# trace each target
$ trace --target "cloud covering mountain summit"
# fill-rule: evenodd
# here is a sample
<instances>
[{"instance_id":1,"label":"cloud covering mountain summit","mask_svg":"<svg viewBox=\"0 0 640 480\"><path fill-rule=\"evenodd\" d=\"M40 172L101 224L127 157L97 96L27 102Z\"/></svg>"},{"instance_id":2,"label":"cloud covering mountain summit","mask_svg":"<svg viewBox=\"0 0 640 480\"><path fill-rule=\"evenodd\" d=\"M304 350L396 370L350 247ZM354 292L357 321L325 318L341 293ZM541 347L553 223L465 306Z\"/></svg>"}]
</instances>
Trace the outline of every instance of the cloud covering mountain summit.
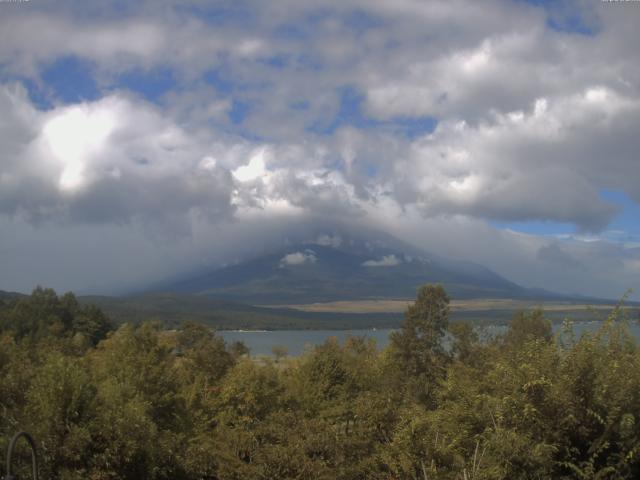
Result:
<instances>
[{"instance_id":1,"label":"cloud covering mountain summit","mask_svg":"<svg viewBox=\"0 0 640 480\"><path fill-rule=\"evenodd\" d=\"M612 284L632 286L640 276L637 266L640 233L629 218L640 211L640 135L640 55L638 51L640 8L616 2L438 1L251 1L226 4L140 1L117 5L68 2L4 2L0 10L0 229L11 232L0 258L13 274L0 288L21 289L49 278L68 278L60 284L75 288L92 276L66 265L61 275L45 272L41 258L22 271L15 259L27 256L20 245L44 245L38 236L59 242L51 248L71 263L81 230L96 241L96 250L108 251L107 237L122 239L112 254L125 265L149 255L137 271L153 277L172 242L176 259L164 268L179 269L180 254L191 267L197 257L235 255L254 244L242 235L258 220L289 231L292 223L327 218L356 225L403 230L410 221L418 231L470 229L465 249L442 243L445 255L455 250L499 270L512 263L493 259L501 252L481 254L471 244L491 229L489 244L509 243L505 251L521 251L519 271L551 268L555 242L594 276L586 290ZM104 284L118 284L127 273L94 258L95 268L105 267ZM562 289L583 281L566 262ZM438 238L408 234L407 239L437 249ZM511 227L519 222L532 227L526 242ZM624 218L625 240L608 234ZM218 240L236 234L229 249ZM559 229L545 239L548 224ZM613 261L605 274L600 266ZM549 270L550 282L560 277Z\"/></svg>"}]
</instances>

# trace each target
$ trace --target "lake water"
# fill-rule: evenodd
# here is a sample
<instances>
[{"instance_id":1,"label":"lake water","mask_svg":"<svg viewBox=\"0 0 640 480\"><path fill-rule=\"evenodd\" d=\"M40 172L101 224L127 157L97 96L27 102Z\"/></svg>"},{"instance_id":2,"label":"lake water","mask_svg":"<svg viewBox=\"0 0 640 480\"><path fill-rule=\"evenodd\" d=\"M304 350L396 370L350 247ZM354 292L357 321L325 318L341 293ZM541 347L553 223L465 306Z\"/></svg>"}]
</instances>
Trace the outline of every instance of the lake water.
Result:
<instances>
[{"instance_id":1,"label":"lake water","mask_svg":"<svg viewBox=\"0 0 640 480\"><path fill-rule=\"evenodd\" d=\"M297 330L275 331L222 331L218 332L227 342L242 341L249 348L252 355L271 355L274 346L283 346L287 348L289 355L297 356L304 352L305 348L309 348L323 343L331 337L335 337L342 343L348 336L357 336L375 339L376 343L379 348L386 346L391 329L381 329L377 330L367 329L357 330Z\"/></svg>"},{"instance_id":2,"label":"lake water","mask_svg":"<svg viewBox=\"0 0 640 480\"><path fill-rule=\"evenodd\" d=\"M276 346L283 346L287 348L289 355L299 356L308 348L324 343L329 337L335 337L342 343L348 336L357 336L375 339L378 348L384 348L388 343L391 329L359 329L355 330L295 330L273 331L222 331L218 332L227 342L242 341L250 349L251 355L272 355L272 349ZM573 327L577 339L585 332L596 330L602 322L593 321L591 322L575 322ZM488 336L496 335L504 332L506 327L502 325L491 325L484 328L482 334ZM634 323L630 325L630 329L636 338L640 340L640 326ZM553 326L555 334L561 329L561 325L557 324Z\"/></svg>"}]
</instances>

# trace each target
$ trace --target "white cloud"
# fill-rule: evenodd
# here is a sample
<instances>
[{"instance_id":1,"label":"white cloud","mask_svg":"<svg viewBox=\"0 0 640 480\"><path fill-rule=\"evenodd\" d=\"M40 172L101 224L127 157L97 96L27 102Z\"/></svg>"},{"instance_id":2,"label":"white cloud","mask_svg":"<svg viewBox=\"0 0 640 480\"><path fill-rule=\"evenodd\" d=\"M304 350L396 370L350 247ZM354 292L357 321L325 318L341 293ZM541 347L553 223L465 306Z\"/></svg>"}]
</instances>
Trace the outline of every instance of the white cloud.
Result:
<instances>
[{"instance_id":1,"label":"white cloud","mask_svg":"<svg viewBox=\"0 0 640 480\"><path fill-rule=\"evenodd\" d=\"M4 41L0 43L0 57L9 60L8 68L23 74L33 74L39 63L45 63L60 56L69 55L77 55L103 62L114 62L118 60L131 64L125 60L135 58L148 58L158 54L169 47L165 30L159 24L137 21L86 23L74 22L58 16L35 14L10 14L2 16L0 23Z\"/></svg>"},{"instance_id":2,"label":"white cloud","mask_svg":"<svg viewBox=\"0 0 640 480\"><path fill-rule=\"evenodd\" d=\"M572 1L571 13L595 29L595 35L580 35L549 29L548 15L561 22L563 13L559 7L540 8L523 2L428 2L412 0L322 2L323 15L317 16L318 2L249 2L246 21L209 22L181 4L142 1L128 4L117 16L110 6L57 2L31 2L28 8L6 9L0 21L0 63L3 67L0 94L0 212L17 221L106 228L142 224L155 236L162 231L179 232L196 243L209 228L238 227L259 217L282 215L339 220L354 224L380 225L410 217L421 228L435 224L442 231L484 236L487 246L473 254L517 280L542 279L556 258L598 273L600 285L615 281L615 270L626 283L636 254L633 249L618 250L616 240L586 242L577 237L555 246L536 237L491 231L484 221L554 221L575 224L581 231L597 233L606 227L617 210L600 195L603 190L619 190L640 202L640 139L636 132L640 119L640 67L637 19L625 9ZM84 59L97 87L97 100L71 103L61 97L42 75L56 60L70 57ZM169 70L176 86L154 103L141 100L142 93L128 93L120 74L132 72L152 73ZM474 245L457 248L458 239L438 240L438 234L428 230L424 247L465 257ZM588 281L566 270L550 281L561 288L589 289ZM438 121L435 131L406 135L428 115ZM12 82L18 77L31 89L31 98L44 97L49 110L37 109L24 88ZM339 236L318 237L318 244L338 246ZM236 106L248 105L243 118L229 119ZM281 35L286 26L295 26L298 39ZM504 250L513 252L508 263L496 260ZM618 270L603 267L610 259Z\"/></svg>"},{"instance_id":3,"label":"white cloud","mask_svg":"<svg viewBox=\"0 0 640 480\"><path fill-rule=\"evenodd\" d=\"M108 137L116 126L113 112L109 108L89 110L86 104L63 109L45 123L42 133L43 139L53 155L62 164L62 171L58 183L61 189L70 190L82 186L84 179L85 161L100 154Z\"/></svg>"},{"instance_id":4,"label":"white cloud","mask_svg":"<svg viewBox=\"0 0 640 480\"><path fill-rule=\"evenodd\" d=\"M296 252L285 255L280 261L280 266L297 266L312 263L316 263L317 259L315 253L311 250L306 250L303 252Z\"/></svg>"},{"instance_id":5,"label":"white cloud","mask_svg":"<svg viewBox=\"0 0 640 480\"><path fill-rule=\"evenodd\" d=\"M322 246L329 246L335 248L339 248L342 243L342 238L338 235L321 234L317 237L315 241L316 244Z\"/></svg>"},{"instance_id":6,"label":"white cloud","mask_svg":"<svg viewBox=\"0 0 640 480\"><path fill-rule=\"evenodd\" d=\"M389 255L386 255L381 258L376 260L374 259L365 261L362 265L366 267L389 267L396 266L402 263L400 259L393 254Z\"/></svg>"},{"instance_id":7,"label":"white cloud","mask_svg":"<svg viewBox=\"0 0 640 480\"><path fill-rule=\"evenodd\" d=\"M251 156L248 164L239 167L233 171L234 177L240 181L245 182L265 177L267 172L265 166L265 158L268 154L265 148L261 148Z\"/></svg>"},{"instance_id":8,"label":"white cloud","mask_svg":"<svg viewBox=\"0 0 640 480\"><path fill-rule=\"evenodd\" d=\"M46 112L33 110L23 91L0 86L0 97L9 100L0 106L6 118L19 117L22 112L32 111L21 142L1 154L3 190L0 194L0 211L33 220L70 221L85 223L122 223L135 219L167 224L168 230L175 221L184 222L189 215L203 215L217 221L231 216L234 208L230 203L233 185L229 171L210 162L203 164L207 149L177 125L161 115L155 107L118 95L111 95L98 101L58 107ZM11 129L1 129L0 135L10 143Z\"/></svg>"},{"instance_id":9,"label":"white cloud","mask_svg":"<svg viewBox=\"0 0 640 480\"><path fill-rule=\"evenodd\" d=\"M523 220L550 220L573 223L586 230L599 230L606 226L616 212L615 207L600 197L600 190L608 187L628 192L631 196L640 197L640 190L627 180L640 175L640 166L634 153L640 145L631 132L631 125L640 120L640 100L607 91L598 90L598 96L606 95L607 101L593 101L592 88L564 98L538 99L526 110L517 113L496 114L490 119L474 126L442 121L434 133L415 141L395 164L395 169L389 180L392 190L402 194L406 203L415 203L426 215L459 214L510 221Z\"/></svg>"}]
</instances>

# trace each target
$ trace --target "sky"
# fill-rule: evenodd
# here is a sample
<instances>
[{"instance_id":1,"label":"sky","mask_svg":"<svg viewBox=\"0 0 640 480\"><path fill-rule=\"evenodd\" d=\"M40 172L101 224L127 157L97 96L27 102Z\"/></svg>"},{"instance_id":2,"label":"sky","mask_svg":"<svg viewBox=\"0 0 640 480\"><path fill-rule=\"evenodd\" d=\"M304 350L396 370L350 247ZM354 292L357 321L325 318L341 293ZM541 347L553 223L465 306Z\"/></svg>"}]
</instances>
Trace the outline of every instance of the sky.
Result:
<instances>
[{"instance_id":1,"label":"sky","mask_svg":"<svg viewBox=\"0 0 640 480\"><path fill-rule=\"evenodd\" d=\"M39 284L63 291L119 293L200 268L232 262L305 236L339 234L341 226L383 231L433 253L478 262L524 286L617 299L640 284L640 1L359 0L183 1L92 2L0 0L0 289L27 292Z\"/></svg>"}]
</instances>

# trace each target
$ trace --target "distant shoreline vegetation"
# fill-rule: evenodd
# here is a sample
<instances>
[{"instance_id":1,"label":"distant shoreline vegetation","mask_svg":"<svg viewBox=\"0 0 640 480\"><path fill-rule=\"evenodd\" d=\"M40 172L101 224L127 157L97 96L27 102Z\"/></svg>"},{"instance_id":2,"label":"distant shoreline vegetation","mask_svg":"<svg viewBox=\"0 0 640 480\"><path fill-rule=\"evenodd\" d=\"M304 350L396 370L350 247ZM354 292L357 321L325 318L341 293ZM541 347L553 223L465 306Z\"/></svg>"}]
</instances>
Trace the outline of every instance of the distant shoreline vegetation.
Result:
<instances>
[{"instance_id":1,"label":"distant shoreline vegetation","mask_svg":"<svg viewBox=\"0 0 640 480\"><path fill-rule=\"evenodd\" d=\"M76 304L73 308L100 311L108 321L117 325L127 323L138 324L147 321L160 323L167 330L179 328L185 321L191 321L224 331L341 330L390 329L400 327L406 307L413 303L407 299L400 300L378 299L342 301L308 304L256 306L198 295L167 293L153 293L119 297L97 296L76 296L70 292L60 297ZM508 325L516 312L541 308L545 313L545 317L554 325L562 324L567 318L575 322L602 321L612 309L616 307L616 303L602 301L592 304L581 302L555 301L538 302L534 301L503 299L469 299L451 301L449 318L451 322L470 322L479 326ZM27 299L28 295L0 291L0 305L10 305L21 299ZM640 303L628 302L624 308L627 315L634 318L640 318ZM57 296L53 290L39 287L34 290L34 294L41 295L45 292L50 296Z\"/></svg>"},{"instance_id":2,"label":"distant shoreline vegetation","mask_svg":"<svg viewBox=\"0 0 640 480\"><path fill-rule=\"evenodd\" d=\"M412 302L408 299L400 300L376 299L332 302L301 305L282 305L256 306L203 295L168 293L150 293L120 297L96 296L81 296L76 299L82 306L95 305L116 323L137 323L150 320L161 322L168 329L177 328L185 321L193 321L207 325L218 330L316 330L329 329L340 330L374 328L396 328L400 325L406 306ZM548 319L558 324L568 317L578 321L604 318L608 310L615 306L615 302L595 302L591 304L583 302L519 300L501 299L452 300L450 317L452 321L472 321L479 324L508 324L514 313L520 310L527 310L542 306ZM640 309L639 304L631 302L628 308L634 311ZM3 298L18 298L9 296Z\"/></svg>"}]
</instances>

